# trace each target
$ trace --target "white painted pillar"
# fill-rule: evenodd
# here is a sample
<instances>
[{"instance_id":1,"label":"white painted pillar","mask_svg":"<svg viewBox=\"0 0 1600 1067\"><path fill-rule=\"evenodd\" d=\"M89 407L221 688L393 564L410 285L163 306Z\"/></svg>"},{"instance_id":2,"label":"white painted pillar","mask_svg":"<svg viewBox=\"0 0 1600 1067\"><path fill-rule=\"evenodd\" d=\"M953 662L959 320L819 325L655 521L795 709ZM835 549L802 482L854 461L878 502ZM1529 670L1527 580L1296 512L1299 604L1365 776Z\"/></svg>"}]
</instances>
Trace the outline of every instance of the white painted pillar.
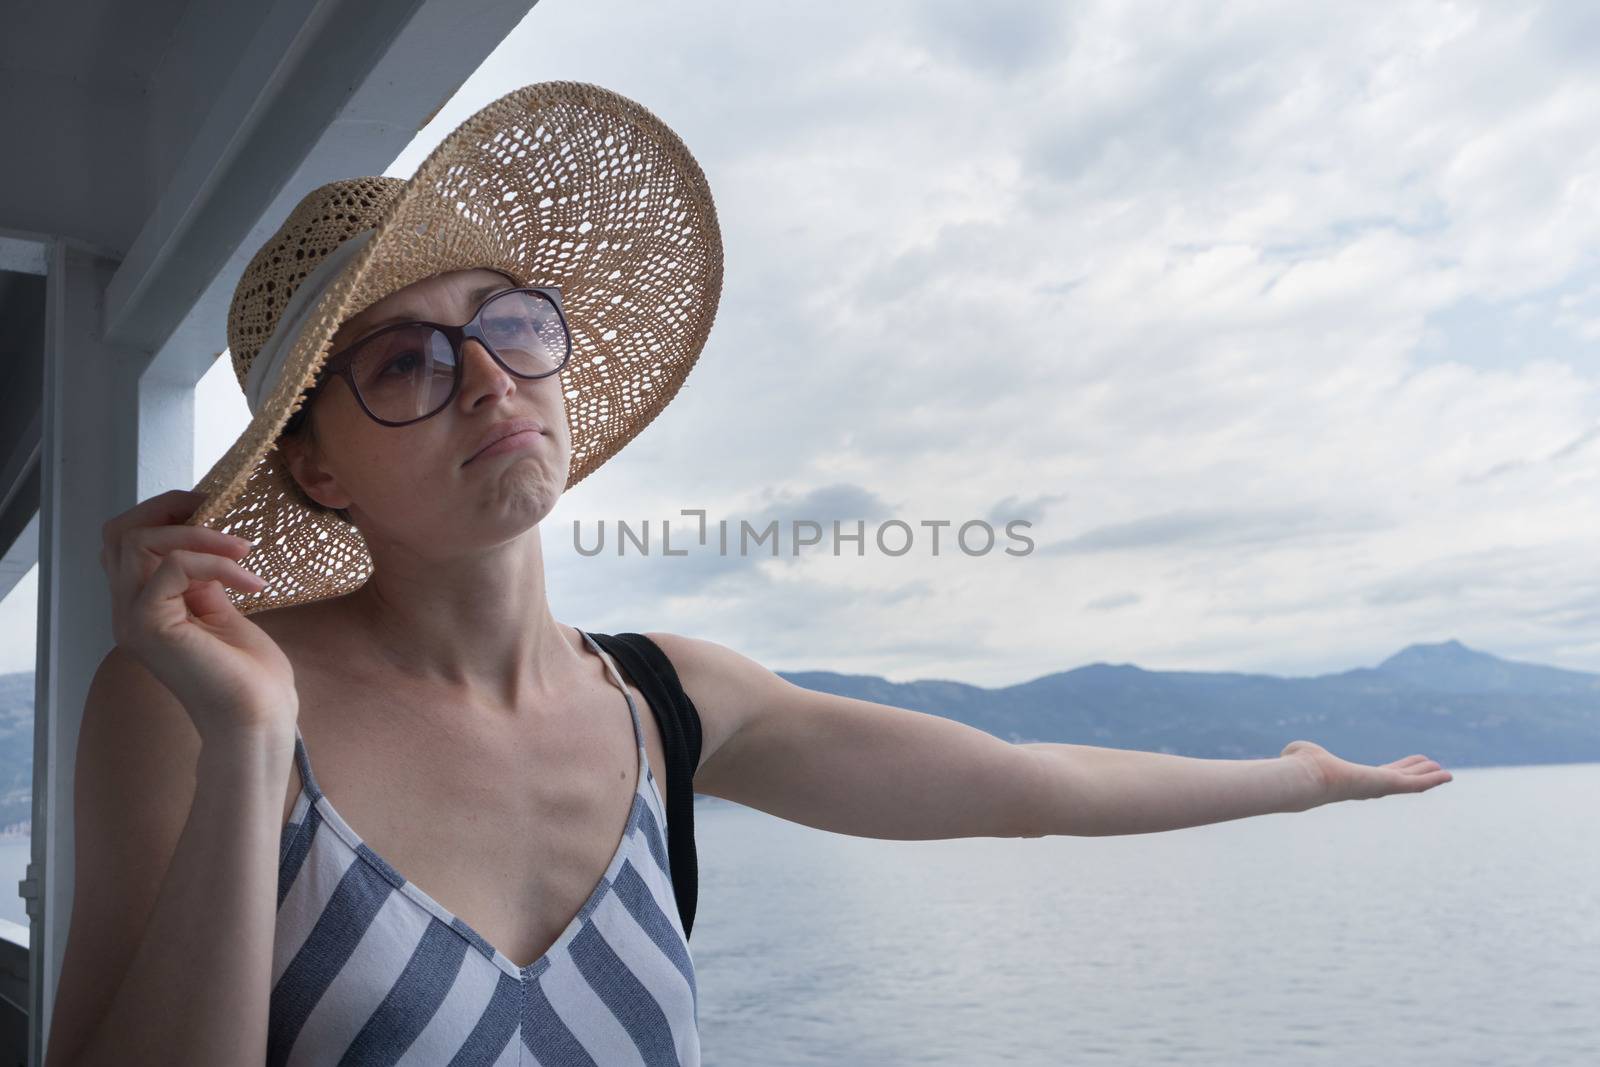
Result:
<instances>
[{"instance_id":1,"label":"white painted pillar","mask_svg":"<svg viewBox=\"0 0 1600 1067\"><path fill-rule=\"evenodd\" d=\"M29 1065L41 1064L69 925L73 892L73 769L84 702L93 674L113 643L108 586L99 559L103 522L152 494L193 485L193 382L140 379L150 356L106 344L102 338L105 293L119 263L82 246L61 240L52 249L47 285L41 500L39 518L39 601L35 715L33 854L28 874L31 984Z\"/></svg>"}]
</instances>

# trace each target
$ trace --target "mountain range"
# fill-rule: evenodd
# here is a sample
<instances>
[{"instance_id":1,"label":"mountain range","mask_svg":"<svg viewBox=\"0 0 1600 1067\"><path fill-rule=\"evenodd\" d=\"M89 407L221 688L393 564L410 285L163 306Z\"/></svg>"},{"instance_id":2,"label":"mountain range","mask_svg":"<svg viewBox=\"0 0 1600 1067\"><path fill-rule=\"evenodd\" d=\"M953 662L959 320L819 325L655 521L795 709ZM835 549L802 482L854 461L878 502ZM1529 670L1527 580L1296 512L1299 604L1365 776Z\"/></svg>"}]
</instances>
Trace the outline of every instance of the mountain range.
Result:
<instances>
[{"instance_id":1,"label":"mountain range","mask_svg":"<svg viewBox=\"0 0 1600 1067\"><path fill-rule=\"evenodd\" d=\"M1150 671L1131 664L1095 663L1007 687L985 688L949 681L891 682L877 676L816 671L782 672L789 681L813 689L945 716L1014 742L1047 741L1165 752L1204 758L1275 758L1290 740L1315 741L1346 760L1382 764L1420 752L1447 768L1600 761L1600 675L1502 659L1452 640L1410 645L1374 667L1307 677L1225 672Z\"/></svg>"},{"instance_id":2,"label":"mountain range","mask_svg":"<svg viewBox=\"0 0 1600 1067\"><path fill-rule=\"evenodd\" d=\"M817 671L779 672L787 680L807 688L952 718L1013 742L1062 742L1162 752L1205 758L1263 758L1276 756L1290 740L1312 740L1350 761L1376 765L1421 752L1448 768L1600 761L1600 674L1503 659L1450 640L1411 645L1374 666L1309 677L1224 672L1152 671L1130 664L1095 663L1009 686L989 688L940 679L895 683L878 676ZM0 674L0 827L31 816L33 673Z\"/></svg>"}]
</instances>

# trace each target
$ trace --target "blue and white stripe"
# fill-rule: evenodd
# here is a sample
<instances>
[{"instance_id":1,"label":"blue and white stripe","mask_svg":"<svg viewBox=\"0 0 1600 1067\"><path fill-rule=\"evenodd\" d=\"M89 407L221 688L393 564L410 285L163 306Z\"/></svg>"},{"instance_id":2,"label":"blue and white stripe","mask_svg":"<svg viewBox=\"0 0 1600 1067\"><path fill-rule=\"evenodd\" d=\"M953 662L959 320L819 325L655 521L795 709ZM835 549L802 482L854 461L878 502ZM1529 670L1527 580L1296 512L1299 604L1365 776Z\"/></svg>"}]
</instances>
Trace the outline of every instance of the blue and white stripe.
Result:
<instances>
[{"instance_id":1,"label":"blue and white stripe","mask_svg":"<svg viewBox=\"0 0 1600 1067\"><path fill-rule=\"evenodd\" d=\"M649 765L638 711L610 656L585 632L582 636L627 700L638 748L638 783L623 839L599 883L545 956L522 969L368 848L320 792L297 727L296 759L303 786L282 837L269 1025L268 1066L317 1064L479 1067L582 1065L699 1065L698 1000L693 961L675 903L666 845L667 823L659 787Z\"/></svg>"}]
</instances>

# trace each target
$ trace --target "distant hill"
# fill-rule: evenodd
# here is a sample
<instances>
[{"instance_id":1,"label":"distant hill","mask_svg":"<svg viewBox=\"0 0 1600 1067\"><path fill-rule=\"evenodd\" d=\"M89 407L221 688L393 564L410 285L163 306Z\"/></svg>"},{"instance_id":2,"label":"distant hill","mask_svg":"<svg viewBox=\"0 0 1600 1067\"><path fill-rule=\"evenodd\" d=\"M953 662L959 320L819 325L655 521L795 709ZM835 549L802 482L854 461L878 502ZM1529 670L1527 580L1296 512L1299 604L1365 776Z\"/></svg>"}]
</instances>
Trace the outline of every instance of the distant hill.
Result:
<instances>
[{"instance_id":1,"label":"distant hill","mask_svg":"<svg viewBox=\"0 0 1600 1067\"><path fill-rule=\"evenodd\" d=\"M31 796L33 737L34 672L0 674L0 828L31 820L32 809Z\"/></svg>"},{"instance_id":2,"label":"distant hill","mask_svg":"<svg viewBox=\"0 0 1600 1067\"><path fill-rule=\"evenodd\" d=\"M1449 767L1600 761L1600 675L1501 659L1451 641L1411 645L1374 667L1305 678L1222 672L1149 671L1130 664L1096 663L1008 687L985 688L947 681L891 682L874 675L848 675L824 671L782 672L787 679L804 687L950 717L1011 741L1051 741L1166 752L1205 758L1259 758L1276 756L1291 739L1314 740L1345 759L1376 765L1421 752Z\"/></svg>"},{"instance_id":3,"label":"distant hill","mask_svg":"<svg viewBox=\"0 0 1600 1067\"><path fill-rule=\"evenodd\" d=\"M1051 741L1166 752L1205 758L1260 758L1276 756L1291 739L1312 739L1345 759L1374 765L1422 752L1448 768L1600 761L1600 675L1508 660L1447 640L1436 644L1412 644L1374 667L1310 677L1221 672L1149 671L1130 664L1095 663L1007 687L987 688L938 679L896 683L877 676L814 671L779 673L793 683L812 689L949 717L1013 742ZM31 818L33 673L0 674L0 826Z\"/></svg>"},{"instance_id":4,"label":"distant hill","mask_svg":"<svg viewBox=\"0 0 1600 1067\"><path fill-rule=\"evenodd\" d=\"M1438 644L1410 646L1381 663L1376 671L1404 678L1423 688L1441 692L1466 693L1522 693L1600 695L1600 675L1506 660L1470 649L1456 640L1448 640Z\"/></svg>"}]
</instances>

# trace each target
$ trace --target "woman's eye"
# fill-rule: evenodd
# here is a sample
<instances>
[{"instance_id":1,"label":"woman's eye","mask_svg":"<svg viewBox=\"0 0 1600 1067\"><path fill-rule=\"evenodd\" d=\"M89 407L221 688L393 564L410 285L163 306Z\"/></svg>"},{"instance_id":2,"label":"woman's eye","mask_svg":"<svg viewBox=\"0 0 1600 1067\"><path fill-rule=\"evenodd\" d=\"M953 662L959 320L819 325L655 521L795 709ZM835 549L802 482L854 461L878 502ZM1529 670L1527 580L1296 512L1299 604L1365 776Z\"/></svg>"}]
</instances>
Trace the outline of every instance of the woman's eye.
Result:
<instances>
[{"instance_id":1,"label":"woman's eye","mask_svg":"<svg viewBox=\"0 0 1600 1067\"><path fill-rule=\"evenodd\" d=\"M392 359L385 367L383 373L387 374L398 369L401 374L408 374L416 368L414 364L407 366L406 361L421 359L417 352L405 352Z\"/></svg>"}]
</instances>

